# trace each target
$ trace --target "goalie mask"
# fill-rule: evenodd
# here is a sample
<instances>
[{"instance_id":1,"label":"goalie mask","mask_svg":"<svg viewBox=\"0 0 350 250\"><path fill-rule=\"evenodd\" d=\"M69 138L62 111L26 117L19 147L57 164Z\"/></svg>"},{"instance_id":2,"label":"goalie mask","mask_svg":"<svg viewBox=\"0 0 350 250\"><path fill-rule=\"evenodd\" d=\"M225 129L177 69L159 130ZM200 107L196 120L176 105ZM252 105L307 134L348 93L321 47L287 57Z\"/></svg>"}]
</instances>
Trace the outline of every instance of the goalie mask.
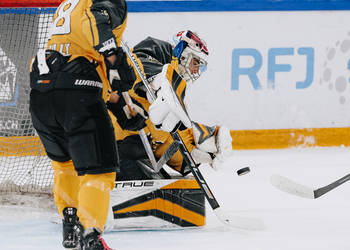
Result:
<instances>
[{"instance_id":1,"label":"goalie mask","mask_svg":"<svg viewBox=\"0 0 350 250\"><path fill-rule=\"evenodd\" d=\"M174 37L175 46L173 50L174 56L178 58L179 62L179 67L181 76L187 81L193 82L200 77L201 73L205 72L207 68L207 64L208 50L204 41L200 39L198 35L189 30L187 31L182 31L177 33Z\"/></svg>"}]
</instances>

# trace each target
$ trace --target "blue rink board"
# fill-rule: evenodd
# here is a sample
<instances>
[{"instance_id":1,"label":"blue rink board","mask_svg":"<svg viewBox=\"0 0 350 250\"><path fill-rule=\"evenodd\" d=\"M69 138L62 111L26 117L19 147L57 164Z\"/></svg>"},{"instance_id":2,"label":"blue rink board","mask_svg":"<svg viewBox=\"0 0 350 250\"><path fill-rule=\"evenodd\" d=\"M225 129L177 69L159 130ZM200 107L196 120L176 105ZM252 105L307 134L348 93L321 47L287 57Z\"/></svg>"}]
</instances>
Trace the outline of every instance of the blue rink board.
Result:
<instances>
[{"instance_id":1,"label":"blue rink board","mask_svg":"<svg viewBox=\"0 0 350 250\"><path fill-rule=\"evenodd\" d=\"M209 11L306 11L329 10L350 10L350 0L184 0L186 1L178 0L159 1L145 0L127 0L129 12L186 12ZM0 8L0 14L14 13L21 14L35 14L38 12L38 8L28 8L32 11L29 11L27 7L24 11L5 8L5 9ZM48 13L52 12L55 8L46 8Z\"/></svg>"}]
</instances>

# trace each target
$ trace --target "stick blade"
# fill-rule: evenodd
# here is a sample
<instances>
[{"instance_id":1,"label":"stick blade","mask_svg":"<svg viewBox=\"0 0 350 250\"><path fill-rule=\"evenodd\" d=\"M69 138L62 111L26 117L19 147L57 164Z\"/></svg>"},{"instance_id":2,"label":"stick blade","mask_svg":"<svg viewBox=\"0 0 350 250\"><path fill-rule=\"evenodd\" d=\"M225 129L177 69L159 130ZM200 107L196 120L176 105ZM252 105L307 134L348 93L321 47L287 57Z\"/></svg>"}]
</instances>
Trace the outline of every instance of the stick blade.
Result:
<instances>
[{"instance_id":1,"label":"stick blade","mask_svg":"<svg viewBox=\"0 0 350 250\"><path fill-rule=\"evenodd\" d=\"M215 214L220 221L227 226L238 229L249 230L260 231L265 229L265 226L262 220L258 218L243 217L230 215L222 211L220 207L213 210Z\"/></svg>"},{"instance_id":2,"label":"stick blade","mask_svg":"<svg viewBox=\"0 0 350 250\"><path fill-rule=\"evenodd\" d=\"M301 197L310 199L314 199L316 198L314 192L315 191L311 188L293 181L285 177L278 175L273 175L270 177L270 181L273 186L282 191L287 193Z\"/></svg>"}]
</instances>

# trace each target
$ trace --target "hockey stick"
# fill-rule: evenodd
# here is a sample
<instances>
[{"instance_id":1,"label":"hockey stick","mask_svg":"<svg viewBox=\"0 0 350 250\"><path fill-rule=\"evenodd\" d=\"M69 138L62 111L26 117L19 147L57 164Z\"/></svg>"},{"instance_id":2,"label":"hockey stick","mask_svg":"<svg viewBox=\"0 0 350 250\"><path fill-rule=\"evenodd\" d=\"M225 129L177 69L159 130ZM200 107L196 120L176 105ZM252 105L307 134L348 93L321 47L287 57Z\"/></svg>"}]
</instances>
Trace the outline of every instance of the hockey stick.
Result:
<instances>
[{"instance_id":1,"label":"hockey stick","mask_svg":"<svg viewBox=\"0 0 350 250\"><path fill-rule=\"evenodd\" d=\"M280 175L272 175L270 178L271 184L280 190L291 194L305 198L312 199L316 199L321 196L322 196L332 190L346 182L350 180L350 174L349 174L333 182L328 185L316 189L300 184Z\"/></svg>"},{"instance_id":2,"label":"hockey stick","mask_svg":"<svg viewBox=\"0 0 350 250\"><path fill-rule=\"evenodd\" d=\"M179 147L178 143L175 140L166 150L158 161L155 167L154 168L154 172L157 173L160 171L163 166L164 165L171 159L174 154L178 151Z\"/></svg>"},{"instance_id":3,"label":"hockey stick","mask_svg":"<svg viewBox=\"0 0 350 250\"><path fill-rule=\"evenodd\" d=\"M186 163L189 167L193 175L204 194L208 202L212 208L216 216L225 224L232 227L244 229L256 230L260 230L264 228L262 221L258 219L253 218L237 217L230 217L222 211L220 206L215 197L211 191L207 183L198 168L199 164L196 164L178 132L178 131L170 133L174 141L178 143L180 151ZM121 45L123 49L131 61L137 73L141 79L151 99L154 101L156 97L146 77L142 71L141 68L127 45L122 41Z\"/></svg>"},{"instance_id":4,"label":"hockey stick","mask_svg":"<svg viewBox=\"0 0 350 250\"><path fill-rule=\"evenodd\" d=\"M170 160L171 157L175 154L179 147L175 140L164 153L157 163L152 149L150 143L144 130L145 129L141 129L138 131L142 143L144 147L148 157L151 163L152 169L148 170L154 174L160 173L159 172L165 163ZM134 116L137 114L131 109L132 100L128 92L122 92L122 95L125 101L132 116Z\"/></svg>"},{"instance_id":5,"label":"hockey stick","mask_svg":"<svg viewBox=\"0 0 350 250\"><path fill-rule=\"evenodd\" d=\"M148 156L152 166L155 169L157 165L157 163L151 147L144 129L138 130L140 138L144 146L146 152ZM122 95L129 109L129 110L133 117L134 116L136 115L134 111L133 113L131 106L132 102L132 100L128 92L122 92Z\"/></svg>"}]
</instances>

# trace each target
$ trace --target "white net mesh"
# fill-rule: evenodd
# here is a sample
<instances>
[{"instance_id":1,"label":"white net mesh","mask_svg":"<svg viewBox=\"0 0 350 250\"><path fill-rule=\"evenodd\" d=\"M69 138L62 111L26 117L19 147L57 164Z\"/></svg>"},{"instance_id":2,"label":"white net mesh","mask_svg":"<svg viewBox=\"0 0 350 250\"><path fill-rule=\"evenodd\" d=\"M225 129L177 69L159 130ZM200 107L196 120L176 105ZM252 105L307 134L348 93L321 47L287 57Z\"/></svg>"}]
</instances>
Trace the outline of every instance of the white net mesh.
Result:
<instances>
[{"instance_id":1,"label":"white net mesh","mask_svg":"<svg viewBox=\"0 0 350 250\"><path fill-rule=\"evenodd\" d=\"M10 9L0 8L0 192L20 192L43 193L51 193L53 181L53 173L49 159L45 156L45 152L40 141L36 135L32 125L29 110L29 64L31 59L39 48L43 48L48 34L48 25L53 15L54 9L50 8L12 8Z\"/></svg>"}]
</instances>

